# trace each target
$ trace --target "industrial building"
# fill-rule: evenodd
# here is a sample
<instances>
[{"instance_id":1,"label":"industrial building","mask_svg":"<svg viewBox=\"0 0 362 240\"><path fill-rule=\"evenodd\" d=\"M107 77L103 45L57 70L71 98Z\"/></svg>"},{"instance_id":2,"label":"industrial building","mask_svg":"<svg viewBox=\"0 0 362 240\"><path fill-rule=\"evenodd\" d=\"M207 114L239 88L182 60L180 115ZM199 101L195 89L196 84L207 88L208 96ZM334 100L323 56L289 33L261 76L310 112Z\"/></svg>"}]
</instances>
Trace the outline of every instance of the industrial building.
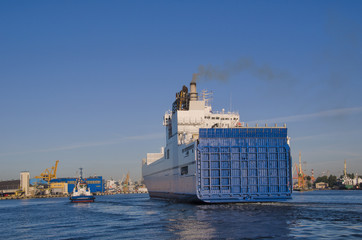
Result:
<instances>
[{"instance_id":1,"label":"industrial building","mask_svg":"<svg viewBox=\"0 0 362 240\"><path fill-rule=\"evenodd\" d=\"M328 183L322 182L318 182L320 183L316 183L315 186L316 189L324 189L328 188Z\"/></svg>"},{"instance_id":2,"label":"industrial building","mask_svg":"<svg viewBox=\"0 0 362 240\"><path fill-rule=\"evenodd\" d=\"M29 171L22 171L20 174L20 180L4 181L0 182L0 197L12 195L25 197L41 195L66 195L72 192L74 188L78 178L57 178L57 169L59 161L60 160L56 160L55 165L50 168L45 169L41 174L31 179ZM94 193L100 192L104 192L104 185L102 176L93 176L85 179L91 192Z\"/></svg>"},{"instance_id":3,"label":"industrial building","mask_svg":"<svg viewBox=\"0 0 362 240\"><path fill-rule=\"evenodd\" d=\"M57 178L57 169L59 161L60 160L56 160L55 165L50 168L48 168L39 175L41 176L37 176L34 178L36 178L43 181L47 183L47 184L50 188L52 194L64 194L71 193L73 190L75 186L77 179L78 178ZM95 177L90 177L87 179L85 179L92 193L98 192L102 192L104 191L103 180L101 176L93 176Z\"/></svg>"},{"instance_id":4,"label":"industrial building","mask_svg":"<svg viewBox=\"0 0 362 240\"><path fill-rule=\"evenodd\" d=\"M10 180L8 181L1 181L0 184L0 197L5 196L9 194L14 194L19 190L20 186L20 181L18 180Z\"/></svg>"},{"instance_id":5,"label":"industrial building","mask_svg":"<svg viewBox=\"0 0 362 240\"><path fill-rule=\"evenodd\" d=\"M97 176L93 177L85 178L85 180L87 183L89 188L92 193L100 192L104 192L104 186L102 176ZM70 193L72 192L75 186L77 179L78 178L56 178L58 179L53 179L49 182L52 184L59 183L66 183L67 185L67 192Z\"/></svg>"},{"instance_id":6,"label":"industrial building","mask_svg":"<svg viewBox=\"0 0 362 240\"><path fill-rule=\"evenodd\" d=\"M29 196L30 194L30 185L29 187L30 174L28 171L24 171L20 173L20 180L18 180L4 181L0 182L0 196L13 195L20 195L24 194L25 196Z\"/></svg>"},{"instance_id":7,"label":"industrial building","mask_svg":"<svg viewBox=\"0 0 362 240\"><path fill-rule=\"evenodd\" d=\"M30 173L28 171L24 171L20 173L20 189L24 192L25 196L29 196L30 195L29 191L29 187Z\"/></svg>"},{"instance_id":8,"label":"industrial building","mask_svg":"<svg viewBox=\"0 0 362 240\"><path fill-rule=\"evenodd\" d=\"M68 194L68 183L62 182L52 182L51 184L50 182L51 194L56 194L54 195L61 194Z\"/></svg>"}]
</instances>

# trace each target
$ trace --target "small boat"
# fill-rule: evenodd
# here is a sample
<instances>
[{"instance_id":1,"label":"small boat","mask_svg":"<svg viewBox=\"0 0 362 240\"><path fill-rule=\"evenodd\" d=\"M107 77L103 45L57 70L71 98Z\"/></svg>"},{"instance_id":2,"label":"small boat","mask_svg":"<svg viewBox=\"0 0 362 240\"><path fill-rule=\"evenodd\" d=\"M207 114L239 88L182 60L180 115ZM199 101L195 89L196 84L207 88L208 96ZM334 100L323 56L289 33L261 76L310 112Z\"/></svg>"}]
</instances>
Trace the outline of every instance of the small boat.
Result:
<instances>
[{"instance_id":1,"label":"small boat","mask_svg":"<svg viewBox=\"0 0 362 240\"><path fill-rule=\"evenodd\" d=\"M93 195L90 191L90 190L85 180L83 179L82 174L82 168L80 168L80 177L78 178L72 193L69 199L73 203L79 203L90 202L94 202L95 197Z\"/></svg>"}]
</instances>

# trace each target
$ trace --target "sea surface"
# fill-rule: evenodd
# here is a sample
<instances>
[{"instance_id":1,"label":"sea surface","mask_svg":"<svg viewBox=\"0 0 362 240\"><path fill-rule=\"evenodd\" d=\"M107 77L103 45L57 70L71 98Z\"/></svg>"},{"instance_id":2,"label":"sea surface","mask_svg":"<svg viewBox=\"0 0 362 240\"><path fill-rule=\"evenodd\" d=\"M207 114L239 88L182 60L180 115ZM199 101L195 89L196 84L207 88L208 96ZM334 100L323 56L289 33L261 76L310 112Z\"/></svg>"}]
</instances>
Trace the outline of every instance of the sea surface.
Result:
<instances>
[{"instance_id":1,"label":"sea surface","mask_svg":"<svg viewBox=\"0 0 362 240\"><path fill-rule=\"evenodd\" d=\"M293 200L281 203L257 203L235 204L200 205L180 203L150 199L147 194L139 194L98 196L95 203L70 203L67 198L59 198L16 200L6 200L0 201L0 239L7 239L264 239L268 238L277 239L362 239L362 191L313 191L309 192L293 192Z\"/></svg>"}]
</instances>

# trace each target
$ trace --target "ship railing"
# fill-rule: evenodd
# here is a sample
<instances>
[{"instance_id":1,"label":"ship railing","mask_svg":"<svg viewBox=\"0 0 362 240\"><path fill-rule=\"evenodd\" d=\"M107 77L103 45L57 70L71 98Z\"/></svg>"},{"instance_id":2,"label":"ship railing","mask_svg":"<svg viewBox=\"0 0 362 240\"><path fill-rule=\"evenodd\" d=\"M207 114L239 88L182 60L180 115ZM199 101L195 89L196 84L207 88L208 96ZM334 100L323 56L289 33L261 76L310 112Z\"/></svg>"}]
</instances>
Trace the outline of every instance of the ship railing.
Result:
<instances>
[{"instance_id":1,"label":"ship railing","mask_svg":"<svg viewBox=\"0 0 362 240\"><path fill-rule=\"evenodd\" d=\"M240 114L236 111L234 112L229 111L225 112L227 111L213 111L210 113L214 114L218 114L231 115L238 115Z\"/></svg>"}]
</instances>

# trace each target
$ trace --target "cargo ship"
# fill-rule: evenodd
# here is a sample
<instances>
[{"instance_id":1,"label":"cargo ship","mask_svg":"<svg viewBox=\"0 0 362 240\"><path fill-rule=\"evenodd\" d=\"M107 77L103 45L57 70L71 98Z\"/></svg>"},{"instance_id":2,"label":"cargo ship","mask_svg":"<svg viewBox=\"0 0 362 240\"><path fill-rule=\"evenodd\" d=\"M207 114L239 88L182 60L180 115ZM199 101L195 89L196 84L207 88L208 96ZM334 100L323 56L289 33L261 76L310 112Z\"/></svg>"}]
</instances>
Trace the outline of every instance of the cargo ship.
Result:
<instances>
[{"instance_id":1,"label":"cargo ship","mask_svg":"<svg viewBox=\"0 0 362 240\"><path fill-rule=\"evenodd\" d=\"M80 168L80 176L77 180L75 186L71 195L70 198L69 198L72 203L79 203L90 202L94 202L95 197L94 196L91 192L86 181L84 180L82 174L82 168Z\"/></svg>"},{"instance_id":2,"label":"cargo ship","mask_svg":"<svg viewBox=\"0 0 362 240\"><path fill-rule=\"evenodd\" d=\"M262 202L284 201L291 198L292 190L291 157L289 140L286 125L269 127L267 125L251 127L241 121L237 112L213 111L210 102L210 94L205 91L199 94L196 89L196 83L194 79L190 84L190 92L185 85L180 92L176 93L176 99L172 105L172 109L164 114L163 121L166 132L166 146L162 147L160 153L148 153L142 161L142 176L151 198L157 198L174 199L184 201L210 203Z\"/></svg>"}]
</instances>

